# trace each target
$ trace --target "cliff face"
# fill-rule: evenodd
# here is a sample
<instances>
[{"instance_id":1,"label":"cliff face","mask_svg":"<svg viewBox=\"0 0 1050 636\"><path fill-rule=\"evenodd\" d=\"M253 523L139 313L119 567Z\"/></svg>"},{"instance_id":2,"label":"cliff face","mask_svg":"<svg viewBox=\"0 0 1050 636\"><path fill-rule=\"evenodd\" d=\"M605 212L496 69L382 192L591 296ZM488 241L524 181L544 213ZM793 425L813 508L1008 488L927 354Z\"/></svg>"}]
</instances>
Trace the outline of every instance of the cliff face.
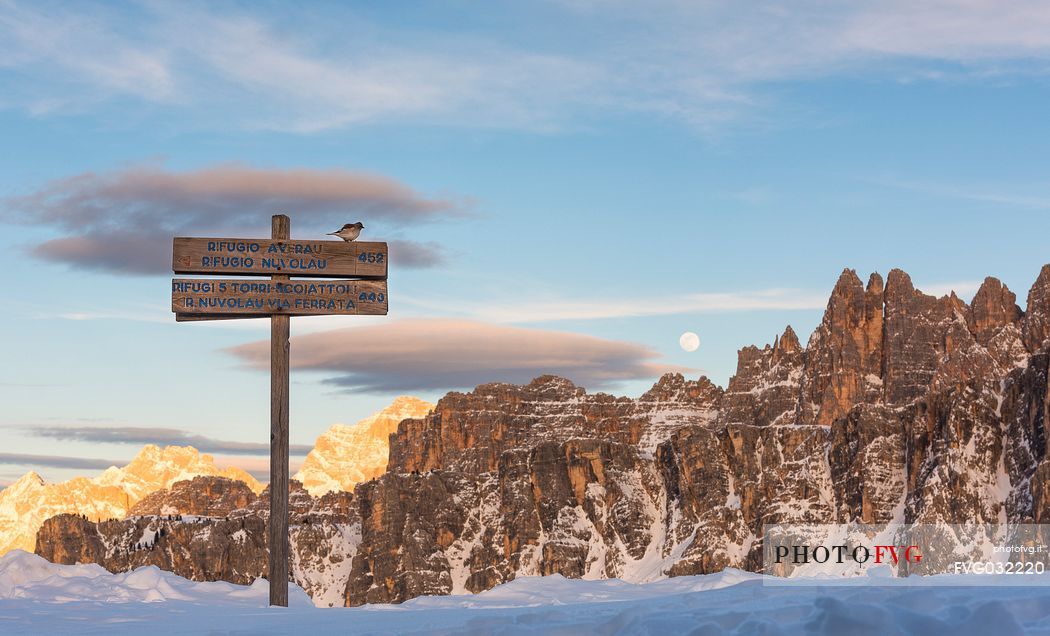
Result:
<instances>
[{"instance_id":1,"label":"cliff face","mask_svg":"<svg viewBox=\"0 0 1050 636\"><path fill-rule=\"evenodd\" d=\"M128 516L159 516L182 515L205 516L225 516L236 510L247 508L257 500L255 493L245 482L222 478L199 476L192 479L175 482L170 489L160 490L148 495L132 507Z\"/></svg>"},{"instance_id":2,"label":"cliff face","mask_svg":"<svg viewBox=\"0 0 1050 636\"><path fill-rule=\"evenodd\" d=\"M1050 335L1050 268L1044 268L1022 313L1011 291L992 277L986 280L970 306L953 295L935 299L915 289L906 273L894 269L885 280L873 273L865 286L852 270L844 271L834 289L823 320L804 348L790 327L770 345L740 350L737 372L723 393L704 378L694 382L670 375L639 400L588 394L564 380L543 376L527 386L485 385L468 394L452 393L442 399L428 417L403 421L392 439L388 473L357 488L363 538L345 591L346 604L399 601L418 595L479 591L517 576L557 573L573 577L617 577L634 582L669 575L711 572L727 567L759 568L762 526L777 523L886 522L1027 522L1050 517L1050 480L1044 428L1047 381L1045 342Z\"/></svg>"},{"instance_id":3,"label":"cliff face","mask_svg":"<svg viewBox=\"0 0 1050 636\"><path fill-rule=\"evenodd\" d=\"M664 557L649 547L661 529L666 496L654 458L657 449L677 428L712 425L722 391L705 379L687 382L680 376L667 376L638 400L587 393L566 380L546 375L525 386L486 384L467 394L453 393L442 399L427 418L403 421L392 441L387 475L360 485L356 491L362 518L362 544L347 587L346 603L387 602L423 594L477 592L522 574L630 578L630 573L651 567Z\"/></svg>"},{"instance_id":4,"label":"cliff face","mask_svg":"<svg viewBox=\"0 0 1050 636\"><path fill-rule=\"evenodd\" d=\"M98 563L110 571L119 572L150 564L194 580L223 580L245 585L268 574L267 543L268 491L257 496L242 482L216 477L198 477L192 480L178 482L170 489L154 493L139 503L127 519L96 522L79 515L61 514L45 521L37 534L36 553L57 564ZM359 539L359 526L351 493L341 492L314 498L295 480L290 483L289 518L291 540L290 569L293 580L307 591L319 606L343 605L342 592Z\"/></svg>"},{"instance_id":5,"label":"cliff face","mask_svg":"<svg viewBox=\"0 0 1050 636\"><path fill-rule=\"evenodd\" d=\"M906 273L872 274L865 285L851 269L841 273L821 323L804 347L790 326L768 346L741 349L736 373L724 391L707 380L668 375L638 399L591 394L561 378L543 376L526 385L486 384L468 393L450 393L423 417L403 419L391 436L386 472L356 486L353 497L333 493L319 499L296 490L293 573L323 603L399 602L418 595L476 592L525 574L645 581L665 576L759 567L763 524L862 522L1041 522L1050 519L1050 467L1045 426L1050 372L1050 266L1043 268L1022 312L1013 293L993 277L986 280L969 305L953 295L935 299L915 289ZM213 523L212 538L193 528L166 533L172 555L162 557L169 568L196 576L243 577L265 566L262 526L252 525L266 516L257 500ZM111 556L112 546L135 544L143 519L132 519L112 528L66 517L42 528L38 550L50 558L97 560L120 570L146 557ZM209 540L219 546L241 530L256 543L252 555L211 558ZM181 494L177 508L203 505L203 499ZM141 510L164 514L160 497ZM188 563L174 553L202 551ZM219 529L238 518L246 525ZM241 554L232 546L220 554Z\"/></svg>"}]
</instances>

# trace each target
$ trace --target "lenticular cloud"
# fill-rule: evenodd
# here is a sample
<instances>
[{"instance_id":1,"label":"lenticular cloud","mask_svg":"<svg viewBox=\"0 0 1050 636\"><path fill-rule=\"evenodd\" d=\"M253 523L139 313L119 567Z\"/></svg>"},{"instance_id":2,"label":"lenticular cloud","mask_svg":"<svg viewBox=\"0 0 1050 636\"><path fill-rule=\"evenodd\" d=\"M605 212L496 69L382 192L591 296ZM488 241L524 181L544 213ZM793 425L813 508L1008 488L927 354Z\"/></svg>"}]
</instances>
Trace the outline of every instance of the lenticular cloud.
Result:
<instances>
[{"instance_id":1,"label":"lenticular cloud","mask_svg":"<svg viewBox=\"0 0 1050 636\"><path fill-rule=\"evenodd\" d=\"M343 170L265 169L236 164L227 164L186 172L173 172L157 166L143 166L102 174L86 173L50 182L28 195L0 199L0 209L7 220L53 228L63 235L35 245L31 253L41 259L85 269L127 274L162 274L170 271L170 242L173 235L269 235L269 215L294 210L297 231L312 233L331 230L351 217L372 219L401 228L464 215L464 203L447 199L426 197L401 182L381 175ZM407 267L429 267L441 261L436 245L399 239L395 242L400 253L399 265Z\"/></svg>"}]
</instances>

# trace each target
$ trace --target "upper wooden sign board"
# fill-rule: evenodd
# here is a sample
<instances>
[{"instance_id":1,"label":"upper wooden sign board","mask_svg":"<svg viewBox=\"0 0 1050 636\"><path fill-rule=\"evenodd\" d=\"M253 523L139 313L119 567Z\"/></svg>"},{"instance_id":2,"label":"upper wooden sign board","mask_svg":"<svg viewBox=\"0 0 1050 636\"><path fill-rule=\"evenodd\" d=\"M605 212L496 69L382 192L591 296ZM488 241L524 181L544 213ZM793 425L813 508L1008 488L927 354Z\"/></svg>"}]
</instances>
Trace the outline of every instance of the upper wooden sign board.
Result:
<instances>
[{"instance_id":1,"label":"upper wooden sign board","mask_svg":"<svg viewBox=\"0 0 1050 636\"><path fill-rule=\"evenodd\" d=\"M298 240L207 238L175 237L173 243L173 271L177 274L274 275L301 276L315 278L334 278L347 277L381 279L387 278L388 248L385 242L306 241Z\"/></svg>"}]
</instances>

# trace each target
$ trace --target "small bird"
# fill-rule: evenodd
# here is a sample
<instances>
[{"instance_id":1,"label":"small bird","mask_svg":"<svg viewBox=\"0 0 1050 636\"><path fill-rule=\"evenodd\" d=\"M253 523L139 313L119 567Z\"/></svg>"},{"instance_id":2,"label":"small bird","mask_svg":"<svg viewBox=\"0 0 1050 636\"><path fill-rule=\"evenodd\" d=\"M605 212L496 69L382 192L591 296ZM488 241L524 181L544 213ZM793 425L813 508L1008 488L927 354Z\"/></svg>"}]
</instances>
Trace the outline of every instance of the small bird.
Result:
<instances>
[{"instance_id":1,"label":"small bird","mask_svg":"<svg viewBox=\"0 0 1050 636\"><path fill-rule=\"evenodd\" d=\"M343 225L341 229L335 232L328 233L327 235L333 235L343 239L344 241L349 242L353 241L358 238L364 226L360 221L355 223Z\"/></svg>"}]
</instances>

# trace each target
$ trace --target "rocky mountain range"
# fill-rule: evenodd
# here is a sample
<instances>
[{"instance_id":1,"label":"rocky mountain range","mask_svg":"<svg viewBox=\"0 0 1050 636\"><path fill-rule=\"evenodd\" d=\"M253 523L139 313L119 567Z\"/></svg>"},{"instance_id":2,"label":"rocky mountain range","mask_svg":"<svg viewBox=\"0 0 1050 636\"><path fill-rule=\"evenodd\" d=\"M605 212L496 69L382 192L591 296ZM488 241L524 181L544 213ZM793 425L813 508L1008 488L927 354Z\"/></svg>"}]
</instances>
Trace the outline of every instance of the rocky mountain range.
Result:
<instances>
[{"instance_id":1,"label":"rocky mountain range","mask_svg":"<svg viewBox=\"0 0 1050 636\"><path fill-rule=\"evenodd\" d=\"M27 473L0 493L0 556L12 549L33 550L38 529L44 519L63 513L83 516L89 520L121 519L129 515L182 513L204 515L209 512L189 512L183 499L176 497L169 502L169 509L158 508L150 503L171 497L164 491L178 482L200 476L216 476L240 481L253 493L261 492L263 487L248 473L238 468L218 469L211 455L203 454L191 446L147 446L124 468L111 467L95 478L80 477L51 485L34 472ZM335 424L319 437L294 479L301 481L307 490L318 496L335 491L351 491L358 482L370 479L384 472L387 463L389 436L404 418L425 416L434 405L413 397L400 396L385 408L353 425ZM218 504L221 510L247 506L248 501L242 497L232 506L224 502ZM192 493L183 488L178 492L207 501L209 492Z\"/></svg>"},{"instance_id":2,"label":"rocky mountain range","mask_svg":"<svg viewBox=\"0 0 1050 636\"><path fill-rule=\"evenodd\" d=\"M64 482L49 484L36 472L29 472L0 492L0 556L12 549L34 550L37 530L45 519L63 513L76 513L94 520L124 518L141 499L152 492L169 487L173 483L200 475L220 476L239 480L258 493L263 488L250 474L237 468L220 469L215 464L213 457L190 447L146 445L125 467L110 467L94 478L79 477Z\"/></svg>"},{"instance_id":3,"label":"rocky mountain range","mask_svg":"<svg viewBox=\"0 0 1050 636\"><path fill-rule=\"evenodd\" d=\"M952 294L938 298L921 293L900 269L862 282L853 270L844 270L833 290L822 321L804 347L790 326L769 345L741 349L736 373L724 390L706 379L667 375L638 399L588 393L565 379L545 375L527 385L489 384L444 396L426 416L401 420L390 440L387 470L346 493L317 498L297 489L301 504L294 516L292 573L322 605L398 602L420 595L477 592L522 575L546 575L638 581L738 567L755 570L761 566L761 536L764 524L865 522L1040 523L1050 517L1050 476L1046 429L1050 319L1050 264L1042 269L1021 310L1012 291L988 277L969 304ZM55 561L86 557L118 570L148 561L115 556L159 524L173 524L162 539L145 542L189 557L157 557L157 563L191 577L242 578L266 566L258 550L265 533L255 520L266 517L257 501L212 519L209 533L181 527L202 522L133 517L112 527L69 516L52 519L41 530L36 551ZM235 536L260 542L244 563L234 564L226 547ZM165 503L158 501L146 512L163 514Z\"/></svg>"},{"instance_id":4,"label":"rocky mountain range","mask_svg":"<svg viewBox=\"0 0 1050 636\"><path fill-rule=\"evenodd\" d=\"M57 515L44 522L37 535L36 553L56 563L97 563L116 573L151 564L194 580L224 580L245 585L267 574L267 527L269 500L268 489L257 495L242 482L221 477L199 476L152 494L135 505L129 517L97 522L75 514ZM351 492L340 491L313 498L297 480L290 481L289 505L292 571L296 582L308 592L319 606L343 605L344 586L359 537L360 525Z\"/></svg>"}]
</instances>

